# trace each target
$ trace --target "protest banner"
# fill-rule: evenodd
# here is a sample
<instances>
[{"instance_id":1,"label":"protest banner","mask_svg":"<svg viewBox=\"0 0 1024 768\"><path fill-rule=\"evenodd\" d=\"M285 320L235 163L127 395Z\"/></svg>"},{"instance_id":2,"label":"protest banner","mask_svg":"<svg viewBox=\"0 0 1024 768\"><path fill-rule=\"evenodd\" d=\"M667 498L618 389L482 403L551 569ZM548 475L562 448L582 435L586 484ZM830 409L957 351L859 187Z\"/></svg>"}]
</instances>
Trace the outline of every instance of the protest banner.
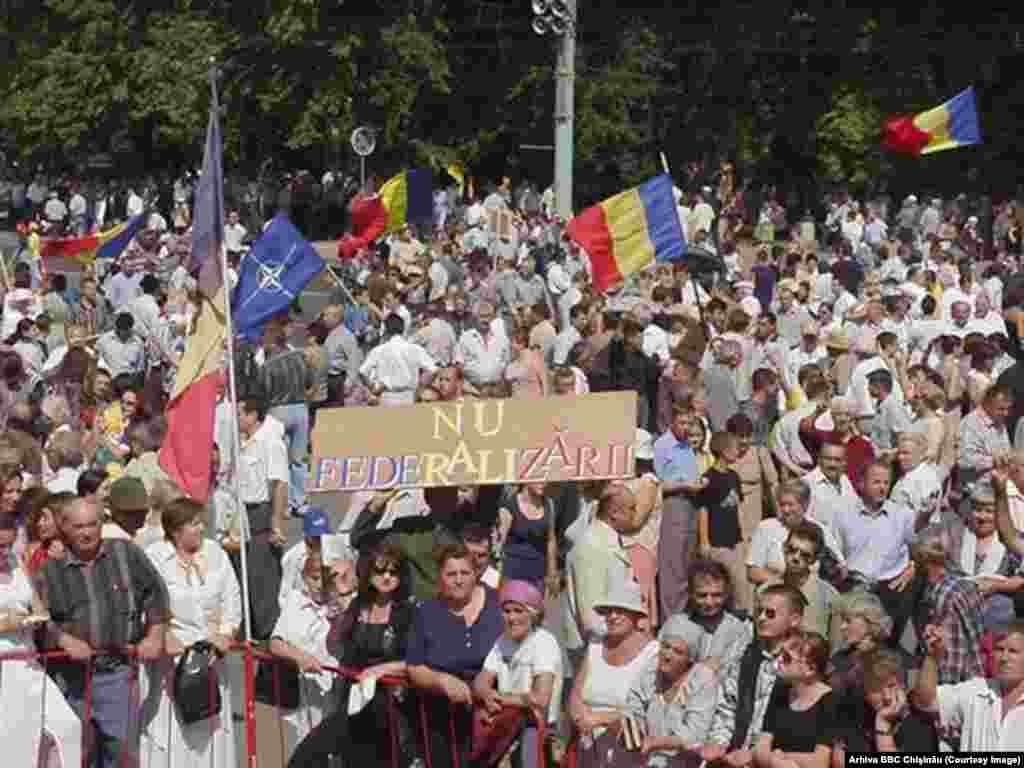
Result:
<instances>
[{"instance_id":1,"label":"protest banner","mask_svg":"<svg viewBox=\"0 0 1024 768\"><path fill-rule=\"evenodd\" d=\"M313 457L310 493L509 483L551 482L633 477L634 473L633 444L635 439L637 396L633 391L530 399L497 399L387 407L320 409L312 436Z\"/></svg>"}]
</instances>

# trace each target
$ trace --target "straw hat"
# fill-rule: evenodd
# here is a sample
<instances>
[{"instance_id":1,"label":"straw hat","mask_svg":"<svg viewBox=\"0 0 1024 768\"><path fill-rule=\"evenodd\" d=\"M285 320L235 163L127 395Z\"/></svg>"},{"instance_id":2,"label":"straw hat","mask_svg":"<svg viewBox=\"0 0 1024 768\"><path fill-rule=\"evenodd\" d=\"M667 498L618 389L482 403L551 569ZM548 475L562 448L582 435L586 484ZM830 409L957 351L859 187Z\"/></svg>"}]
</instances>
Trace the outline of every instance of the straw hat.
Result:
<instances>
[{"instance_id":1,"label":"straw hat","mask_svg":"<svg viewBox=\"0 0 1024 768\"><path fill-rule=\"evenodd\" d=\"M648 611L644 604L642 596L638 586L635 582L626 581L611 586L605 598L594 605L594 610L599 613L611 608L618 608L647 617Z\"/></svg>"},{"instance_id":2,"label":"straw hat","mask_svg":"<svg viewBox=\"0 0 1024 768\"><path fill-rule=\"evenodd\" d=\"M848 352L850 348L849 340L845 332L841 329L832 329L828 335L825 345L827 348L834 349L839 351Z\"/></svg>"}]
</instances>

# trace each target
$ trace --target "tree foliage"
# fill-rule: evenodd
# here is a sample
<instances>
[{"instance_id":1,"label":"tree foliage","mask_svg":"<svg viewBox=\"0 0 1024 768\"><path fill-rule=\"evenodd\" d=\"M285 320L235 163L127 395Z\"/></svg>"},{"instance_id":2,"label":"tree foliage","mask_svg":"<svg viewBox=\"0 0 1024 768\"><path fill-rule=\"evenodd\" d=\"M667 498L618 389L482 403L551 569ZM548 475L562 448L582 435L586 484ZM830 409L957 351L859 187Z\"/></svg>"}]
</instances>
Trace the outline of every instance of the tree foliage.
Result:
<instances>
[{"instance_id":1,"label":"tree foliage","mask_svg":"<svg viewBox=\"0 0 1024 768\"><path fill-rule=\"evenodd\" d=\"M74 166L93 153L122 151L129 146L152 168L199 160L209 98L208 64L214 56L221 67L226 155L231 166L252 172L268 157L312 168L338 162L355 167L347 137L357 125L373 125L380 139L371 167L383 175L412 164L429 163L440 169L457 158L485 181L509 172L549 184L553 157L545 150L523 150L522 144L550 145L554 118L554 52L551 41L531 34L529 3L516 0L0 0L0 139L9 155ZM795 173L864 188L891 174L899 184L938 184L941 176L972 168L976 178L1010 185L1017 151L1015 114L1024 100L1024 86L1015 75L1022 58L1018 38L1024 12L1011 4L980 18L977 10L930 1L912 7L846 0L840 3L802 2L803 17L792 16L797 4L726 0L713 4L685 1L652 8L579 2L575 113L575 195L578 205L591 202L659 171L662 151L675 171L694 158L713 168L722 157L737 161L742 177L780 182ZM879 125L886 115L928 109L972 83L978 90L986 145L950 157L911 164L883 157L877 149Z\"/></svg>"}]
</instances>

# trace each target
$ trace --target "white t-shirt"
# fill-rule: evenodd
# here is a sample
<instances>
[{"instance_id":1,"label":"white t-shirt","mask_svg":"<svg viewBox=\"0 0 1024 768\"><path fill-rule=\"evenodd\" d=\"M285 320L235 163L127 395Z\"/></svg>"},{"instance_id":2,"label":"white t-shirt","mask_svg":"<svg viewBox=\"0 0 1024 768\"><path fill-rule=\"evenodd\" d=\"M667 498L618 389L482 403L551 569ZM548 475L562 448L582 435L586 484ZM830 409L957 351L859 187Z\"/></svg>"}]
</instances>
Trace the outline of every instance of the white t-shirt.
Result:
<instances>
[{"instance_id":1,"label":"white t-shirt","mask_svg":"<svg viewBox=\"0 0 1024 768\"><path fill-rule=\"evenodd\" d=\"M891 492L891 499L895 502L911 509L916 519L926 515L929 523L939 523L940 505L942 497L942 482L933 464L923 462L901 477Z\"/></svg>"},{"instance_id":2,"label":"white t-shirt","mask_svg":"<svg viewBox=\"0 0 1024 768\"><path fill-rule=\"evenodd\" d=\"M519 644L501 635L484 662L483 670L497 674L497 689L499 694L515 694L528 693L531 689L534 676L538 674L549 673L554 675L554 684L548 707L548 723L556 723L561 704L562 672L562 653L557 641L549 631L543 628L537 628Z\"/></svg>"}]
</instances>

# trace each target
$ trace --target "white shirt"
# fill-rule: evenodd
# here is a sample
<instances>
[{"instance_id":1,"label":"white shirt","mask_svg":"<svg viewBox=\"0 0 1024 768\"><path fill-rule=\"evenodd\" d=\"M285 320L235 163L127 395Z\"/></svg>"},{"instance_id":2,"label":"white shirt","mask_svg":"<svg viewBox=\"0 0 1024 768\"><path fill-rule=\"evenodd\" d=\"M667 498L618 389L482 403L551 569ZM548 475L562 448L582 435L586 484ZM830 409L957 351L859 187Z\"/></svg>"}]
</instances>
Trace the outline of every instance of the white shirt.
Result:
<instances>
[{"instance_id":1,"label":"white shirt","mask_svg":"<svg viewBox=\"0 0 1024 768\"><path fill-rule=\"evenodd\" d=\"M241 451L240 472L240 482L241 500L247 504L265 503L271 501L269 483L276 480L287 484L289 480L289 464L287 451L284 440L268 430L264 431L261 426L248 441L243 440Z\"/></svg>"},{"instance_id":2,"label":"white shirt","mask_svg":"<svg viewBox=\"0 0 1024 768\"><path fill-rule=\"evenodd\" d=\"M548 289L554 296L558 296L567 290L572 284L570 278L561 264L556 262L549 265L547 269L547 275Z\"/></svg>"},{"instance_id":3,"label":"white shirt","mask_svg":"<svg viewBox=\"0 0 1024 768\"><path fill-rule=\"evenodd\" d=\"M308 549L304 539L294 544L283 556L281 562L282 575L279 593L279 603L283 609L290 593L294 590L301 590L303 586L303 580L302 576L308 556ZM344 553L347 548L342 537L334 534L327 534L321 537L322 555L325 563L336 560Z\"/></svg>"},{"instance_id":4,"label":"white shirt","mask_svg":"<svg viewBox=\"0 0 1024 768\"><path fill-rule=\"evenodd\" d=\"M317 658L322 664L331 665L337 662L327 649L327 636L330 629L327 606L317 604L301 589L290 591L285 600L281 614L274 628L272 636L280 639ZM327 671L314 675L302 675L302 679L313 680L324 693L330 690L333 684L333 675Z\"/></svg>"},{"instance_id":5,"label":"white shirt","mask_svg":"<svg viewBox=\"0 0 1024 768\"><path fill-rule=\"evenodd\" d=\"M671 358L670 341L669 334L656 324L651 322L644 330L642 336L642 350L645 356L651 359L657 358L666 363ZM557 343L558 337L555 338Z\"/></svg>"},{"instance_id":6,"label":"white shirt","mask_svg":"<svg viewBox=\"0 0 1024 768\"><path fill-rule=\"evenodd\" d=\"M144 200L138 195L133 192L129 196L126 203L126 212L129 217L133 217L142 213L144 209Z\"/></svg>"},{"instance_id":7,"label":"white shirt","mask_svg":"<svg viewBox=\"0 0 1024 768\"><path fill-rule=\"evenodd\" d=\"M843 500L856 498L856 492L851 483L846 472L841 473L838 487L826 478L820 467L816 467L813 471L803 477L803 482L811 489L811 498L806 515L808 519L812 519L828 530L830 534L835 535L835 511Z\"/></svg>"},{"instance_id":8,"label":"white shirt","mask_svg":"<svg viewBox=\"0 0 1024 768\"><path fill-rule=\"evenodd\" d=\"M77 484L80 473L80 470L69 467L63 467L58 470L54 476L46 485L46 489L51 493L69 492L77 495Z\"/></svg>"},{"instance_id":9,"label":"white shirt","mask_svg":"<svg viewBox=\"0 0 1024 768\"><path fill-rule=\"evenodd\" d=\"M432 373L437 369L437 365L427 352L421 347L408 341L400 336L394 336L383 344L377 346L370 351L358 372L373 385L382 387L388 391L413 391L418 387L422 371Z\"/></svg>"},{"instance_id":10,"label":"white shirt","mask_svg":"<svg viewBox=\"0 0 1024 768\"><path fill-rule=\"evenodd\" d=\"M225 249L229 252L238 251L242 249L242 242L247 234L247 229L240 224L227 224L224 228L224 235Z\"/></svg>"},{"instance_id":11,"label":"white shirt","mask_svg":"<svg viewBox=\"0 0 1024 768\"><path fill-rule=\"evenodd\" d=\"M789 535L789 530L777 519L771 518L760 521L751 542L746 564L750 566L769 569L781 572L785 571L784 545ZM822 524L822 529L825 546L841 561L843 552L835 538L827 527ZM815 563L813 570L817 571L818 563Z\"/></svg>"},{"instance_id":12,"label":"white shirt","mask_svg":"<svg viewBox=\"0 0 1024 768\"><path fill-rule=\"evenodd\" d=\"M890 370L881 357L875 356L863 360L856 365L851 373L848 396L853 398L855 404L853 411L853 416L872 415L876 413L875 403L869 392L868 385L868 375L877 370ZM897 402L904 402L904 397L902 389L894 374L893 379L893 390L890 396L895 397Z\"/></svg>"},{"instance_id":13,"label":"white shirt","mask_svg":"<svg viewBox=\"0 0 1024 768\"><path fill-rule=\"evenodd\" d=\"M817 405L810 401L801 407L782 416L769 439L769 444L773 454L783 465L795 471L798 467L810 467L814 462L799 436L799 428L801 420L815 413Z\"/></svg>"},{"instance_id":14,"label":"white shirt","mask_svg":"<svg viewBox=\"0 0 1024 768\"><path fill-rule=\"evenodd\" d=\"M960 747L961 752L1024 752L1024 707L1020 706L1024 698L1020 699L1008 713L1003 714L1001 687L997 681L976 677L958 684L937 686L937 703L942 725L959 729L961 734Z\"/></svg>"},{"instance_id":15,"label":"white shirt","mask_svg":"<svg viewBox=\"0 0 1024 768\"><path fill-rule=\"evenodd\" d=\"M160 321L160 308L153 296L148 294L142 294L136 298L124 309L133 315L135 322L134 330L144 338L156 336Z\"/></svg>"},{"instance_id":16,"label":"white shirt","mask_svg":"<svg viewBox=\"0 0 1024 768\"><path fill-rule=\"evenodd\" d=\"M529 693L532 689L533 680L536 675L548 673L554 675L552 694L549 702L547 723L556 723L561 705L561 689L563 680L562 661L562 652L554 636L545 628L537 628L520 643L513 642L502 634L484 661L483 670L497 675L497 690L499 694L516 694Z\"/></svg>"},{"instance_id":17,"label":"white shirt","mask_svg":"<svg viewBox=\"0 0 1024 768\"><path fill-rule=\"evenodd\" d=\"M220 545L209 539L204 539L195 558L195 567L191 567L180 559L172 544L164 539L146 548L146 553L166 584L170 598L171 616L170 629L178 639L187 645L210 638L211 630L232 637L242 622L242 612L240 586L227 554Z\"/></svg>"},{"instance_id":18,"label":"white shirt","mask_svg":"<svg viewBox=\"0 0 1024 768\"><path fill-rule=\"evenodd\" d=\"M497 382L501 380L504 369L511 360L511 350L509 341L503 330L503 326L496 326L493 322L486 338L477 329L469 329L462 333L456 346L454 357L455 363L463 368L466 380L475 385Z\"/></svg>"},{"instance_id":19,"label":"white shirt","mask_svg":"<svg viewBox=\"0 0 1024 768\"><path fill-rule=\"evenodd\" d=\"M913 511L915 520L924 519L931 523L940 523L940 504L942 497L942 485L934 464L923 462L901 477L893 487L890 497L893 501L909 508Z\"/></svg>"}]
</instances>

